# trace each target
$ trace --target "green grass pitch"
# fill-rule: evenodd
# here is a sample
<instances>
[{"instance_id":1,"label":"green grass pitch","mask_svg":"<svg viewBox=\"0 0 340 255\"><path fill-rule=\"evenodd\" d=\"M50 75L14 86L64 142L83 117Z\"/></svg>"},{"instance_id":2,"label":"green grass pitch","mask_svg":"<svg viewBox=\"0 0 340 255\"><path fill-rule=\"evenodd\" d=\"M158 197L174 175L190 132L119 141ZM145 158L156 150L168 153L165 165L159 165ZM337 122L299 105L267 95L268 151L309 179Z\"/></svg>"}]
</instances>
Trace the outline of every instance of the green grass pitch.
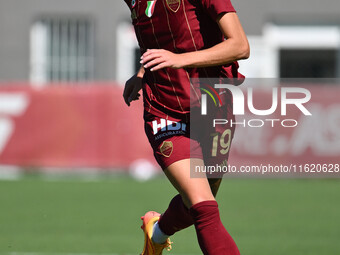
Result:
<instances>
[{"instance_id":1,"label":"green grass pitch","mask_svg":"<svg viewBox=\"0 0 340 255\"><path fill-rule=\"evenodd\" d=\"M176 193L166 179L159 178L143 183L125 177L111 178L94 181L65 180L45 181L41 178L24 178L18 181L0 181L0 254L83 254L137 254L141 251L143 239L140 216L150 209L161 212L166 209L169 201ZM340 180L245 179L224 180L217 198L220 206L222 221L237 243L242 254L263 255L263 254L288 255L309 254L307 255L340 254ZM196 239L194 228L192 227L174 235L172 239L174 243L172 252L163 254L201 254Z\"/></svg>"}]
</instances>

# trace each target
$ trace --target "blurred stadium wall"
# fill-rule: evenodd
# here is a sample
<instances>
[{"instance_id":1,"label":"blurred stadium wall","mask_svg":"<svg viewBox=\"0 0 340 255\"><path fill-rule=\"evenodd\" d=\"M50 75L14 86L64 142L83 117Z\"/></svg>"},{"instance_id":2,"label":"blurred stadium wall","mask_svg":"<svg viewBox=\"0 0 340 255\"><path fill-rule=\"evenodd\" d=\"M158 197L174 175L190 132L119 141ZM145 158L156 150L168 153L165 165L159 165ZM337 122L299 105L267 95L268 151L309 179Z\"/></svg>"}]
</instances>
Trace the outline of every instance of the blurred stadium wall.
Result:
<instances>
[{"instance_id":1,"label":"blurred stadium wall","mask_svg":"<svg viewBox=\"0 0 340 255\"><path fill-rule=\"evenodd\" d=\"M130 24L130 14L123 0L62 0L58 1L46 0L28 0L24 1L0 0L0 81L32 81L37 82L67 80L114 80L122 82L134 72L138 61L138 52L137 47ZM250 41L252 50L251 57L248 61L241 61L241 70L249 77L323 77L332 78L340 76L339 58L340 32L340 20L339 16L340 2L333 0L290 0L286 1L276 0L244 1L233 1Z\"/></svg>"},{"instance_id":2,"label":"blurred stadium wall","mask_svg":"<svg viewBox=\"0 0 340 255\"><path fill-rule=\"evenodd\" d=\"M154 163L151 151L143 133L140 103L129 111L121 98L123 82L132 75L138 67L139 52L130 21L128 9L122 0L61 0L57 1L47 0L0 0L0 165L17 165L27 167L77 167L124 168L135 158L145 158ZM241 71L249 78L340 78L340 20L339 16L340 2L333 0L320 1L316 0L281 1L277 0L260 0L256 1L233 1L250 41L252 51L250 60L240 62ZM332 124L331 137L335 149L330 153L333 160L340 156L338 135L332 133L339 125L339 106L335 98L327 100L328 96L339 92L334 86L326 94L326 99L317 99L319 108L328 109L332 104ZM246 157L247 145L235 145L235 158L242 154ZM306 146L305 157L313 157L313 150ZM313 89L312 94L322 92L322 87ZM256 147L249 156L257 156L253 152L260 151ZM286 154L281 152L281 157L289 161ZM121 138L126 135L125 143Z\"/></svg>"}]
</instances>

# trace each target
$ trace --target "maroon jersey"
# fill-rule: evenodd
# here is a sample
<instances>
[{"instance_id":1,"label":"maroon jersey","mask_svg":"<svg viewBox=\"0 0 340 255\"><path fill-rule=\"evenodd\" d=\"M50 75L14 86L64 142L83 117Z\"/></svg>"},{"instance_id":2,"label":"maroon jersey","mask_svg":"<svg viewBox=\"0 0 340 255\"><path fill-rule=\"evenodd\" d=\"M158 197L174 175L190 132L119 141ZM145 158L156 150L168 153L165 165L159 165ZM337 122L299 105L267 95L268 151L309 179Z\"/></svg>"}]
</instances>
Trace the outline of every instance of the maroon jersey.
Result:
<instances>
[{"instance_id":1,"label":"maroon jersey","mask_svg":"<svg viewBox=\"0 0 340 255\"><path fill-rule=\"evenodd\" d=\"M224 37L217 24L216 19L219 14L230 12L235 12L230 0L156 0L152 1L142 0L125 0L131 11L131 16L142 55L148 49L164 49L176 53L180 53L196 51L209 48L223 41ZM237 61L227 65L202 68L187 68L179 69L165 68L158 71L152 72L148 69L145 70L143 90L144 105L146 113L150 113L161 118L188 121L188 117L190 110L190 93L197 96L199 101L199 91L194 85L190 83L190 78L207 77L215 77L242 78L243 76L237 72L238 66Z\"/></svg>"}]
</instances>

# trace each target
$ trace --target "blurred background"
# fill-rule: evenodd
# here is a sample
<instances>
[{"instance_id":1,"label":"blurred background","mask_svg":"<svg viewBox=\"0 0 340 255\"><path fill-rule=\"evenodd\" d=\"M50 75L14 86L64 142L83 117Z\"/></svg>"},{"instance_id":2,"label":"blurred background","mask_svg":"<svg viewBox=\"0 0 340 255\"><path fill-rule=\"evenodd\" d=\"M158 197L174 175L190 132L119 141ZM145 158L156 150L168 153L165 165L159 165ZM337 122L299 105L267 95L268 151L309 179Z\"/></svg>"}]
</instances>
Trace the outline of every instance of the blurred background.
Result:
<instances>
[{"instance_id":1,"label":"blurred background","mask_svg":"<svg viewBox=\"0 0 340 255\"><path fill-rule=\"evenodd\" d=\"M139 67L139 51L130 20L130 13L123 0L24 0L0 0L0 255L29 254L35 255L52 254L138 254L142 247L143 238L138 217L150 209L162 212L166 209L169 201L176 192L162 175L153 158L152 152L144 134L141 102L136 102L129 108L123 103L122 94L124 83ZM256 1L234 0L233 4L238 13L251 45L251 58L240 62L240 70L250 81L248 85L259 85L260 89L255 92L260 107L269 107L271 98L266 89L278 85L277 78L289 79L287 84L307 87L313 95L308 107L314 115L311 119L292 111L292 116L299 120L300 126L287 132L280 129L256 129L238 128L231 153L231 165L308 163L340 164L340 85L340 2L335 0L286 0L260 0ZM330 176L306 175L298 179L296 174L284 175L284 179L241 176L225 179L218 198L224 223L239 245L241 254L339 254L340 221L339 216L340 185L338 172ZM176 235L172 254L200 254L193 227Z\"/></svg>"}]
</instances>

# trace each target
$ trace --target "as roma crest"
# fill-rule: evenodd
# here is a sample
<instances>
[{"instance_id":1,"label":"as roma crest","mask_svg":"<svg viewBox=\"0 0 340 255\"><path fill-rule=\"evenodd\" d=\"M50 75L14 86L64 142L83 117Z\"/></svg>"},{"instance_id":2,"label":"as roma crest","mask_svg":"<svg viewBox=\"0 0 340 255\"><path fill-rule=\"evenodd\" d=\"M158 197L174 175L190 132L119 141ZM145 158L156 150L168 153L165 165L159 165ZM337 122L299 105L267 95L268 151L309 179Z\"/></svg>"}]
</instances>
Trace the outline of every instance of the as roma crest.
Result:
<instances>
[{"instance_id":1,"label":"as roma crest","mask_svg":"<svg viewBox=\"0 0 340 255\"><path fill-rule=\"evenodd\" d=\"M173 151L173 143L170 141L164 141L160 147L160 153L164 156L166 157L170 157Z\"/></svg>"},{"instance_id":2,"label":"as roma crest","mask_svg":"<svg viewBox=\"0 0 340 255\"><path fill-rule=\"evenodd\" d=\"M176 12L179 10L181 2L181 0L166 0L167 7L171 10L171 11Z\"/></svg>"}]
</instances>

